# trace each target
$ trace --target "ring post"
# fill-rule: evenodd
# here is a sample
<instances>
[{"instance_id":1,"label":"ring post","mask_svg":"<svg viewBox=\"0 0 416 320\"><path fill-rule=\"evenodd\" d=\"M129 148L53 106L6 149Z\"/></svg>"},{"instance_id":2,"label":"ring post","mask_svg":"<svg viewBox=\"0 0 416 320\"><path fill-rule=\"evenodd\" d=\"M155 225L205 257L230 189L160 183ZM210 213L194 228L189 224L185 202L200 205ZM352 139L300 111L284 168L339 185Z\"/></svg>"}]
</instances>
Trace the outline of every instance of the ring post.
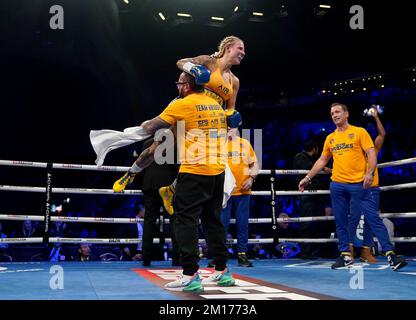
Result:
<instances>
[{"instance_id":1,"label":"ring post","mask_svg":"<svg viewBox=\"0 0 416 320\"><path fill-rule=\"evenodd\" d=\"M270 178L271 201L271 203L270 201L272 216L272 234L274 239L274 243L276 246L279 241L278 240L277 229L276 216L276 212L275 203L276 205L275 198L276 196L275 189L276 171L272 170Z\"/></svg>"},{"instance_id":2,"label":"ring post","mask_svg":"<svg viewBox=\"0 0 416 320\"><path fill-rule=\"evenodd\" d=\"M165 224L164 223L163 209L161 208L159 219L159 235L160 243L161 247L164 247L165 243L164 228Z\"/></svg>"},{"instance_id":3,"label":"ring post","mask_svg":"<svg viewBox=\"0 0 416 320\"><path fill-rule=\"evenodd\" d=\"M52 192L52 163L48 163L47 166L47 171L46 192L45 214L44 218L45 224L43 238L43 243L47 245L49 244L49 238L50 232L49 227L51 216L50 217L51 212Z\"/></svg>"}]
</instances>

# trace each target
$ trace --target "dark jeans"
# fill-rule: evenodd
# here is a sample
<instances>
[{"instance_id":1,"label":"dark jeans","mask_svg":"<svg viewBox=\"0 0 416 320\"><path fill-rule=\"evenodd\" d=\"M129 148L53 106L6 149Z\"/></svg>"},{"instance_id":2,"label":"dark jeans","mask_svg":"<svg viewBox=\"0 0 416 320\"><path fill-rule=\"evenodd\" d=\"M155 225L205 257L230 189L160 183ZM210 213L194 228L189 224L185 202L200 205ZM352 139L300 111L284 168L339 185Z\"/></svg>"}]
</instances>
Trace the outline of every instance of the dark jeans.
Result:
<instances>
[{"instance_id":1,"label":"dark jeans","mask_svg":"<svg viewBox=\"0 0 416 320\"><path fill-rule=\"evenodd\" d=\"M175 227L175 231L180 253L180 261L183 268L183 274L188 275L192 275L199 270L198 226L199 218L201 221L207 244L215 265L215 269L221 271L225 269L227 260L227 253L224 229L220 218L222 206L224 178L224 173L214 176L197 175L188 173L180 173L178 177L173 202L176 218L174 223Z\"/></svg>"},{"instance_id":2,"label":"dark jeans","mask_svg":"<svg viewBox=\"0 0 416 320\"><path fill-rule=\"evenodd\" d=\"M225 235L226 237L228 232L229 224L232 214L236 219L237 243L237 252L247 252L248 239L249 217L249 213L250 195L238 195L236 196L231 196L227 203L227 205L223 210L222 208L221 218L225 231Z\"/></svg>"},{"instance_id":3,"label":"dark jeans","mask_svg":"<svg viewBox=\"0 0 416 320\"><path fill-rule=\"evenodd\" d=\"M153 238L156 237L156 238L160 237L161 233L159 229L159 225L156 225L156 220L164 213L161 213L162 201L157 191L144 191L143 195L145 210L144 222L143 229L142 249L143 259L147 261L155 260L155 252L161 250L161 245L153 245ZM177 242L175 236L173 220L171 217L171 222L172 254L172 259L175 261L179 261L179 254Z\"/></svg>"}]
</instances>

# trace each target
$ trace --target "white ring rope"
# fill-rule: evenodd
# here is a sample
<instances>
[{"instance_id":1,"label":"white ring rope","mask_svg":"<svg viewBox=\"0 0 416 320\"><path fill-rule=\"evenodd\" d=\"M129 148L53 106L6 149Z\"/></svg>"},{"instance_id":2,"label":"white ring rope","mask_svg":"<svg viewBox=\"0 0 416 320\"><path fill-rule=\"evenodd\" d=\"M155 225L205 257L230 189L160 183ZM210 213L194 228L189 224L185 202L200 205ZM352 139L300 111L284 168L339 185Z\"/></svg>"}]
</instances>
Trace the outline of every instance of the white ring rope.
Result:
<instances>
[{"instance_id":1,"label":"white ring rope","mask_svg":"<svg viewBox=\"0 0 416 320\"><path fill-rule=\"evenodd\" d=\"M412 188L416 187L416 183L406 183L404 184L394 185L388 186L384 186L380 187L381 191L399 190L402 189Z\"/></svg>"},{"instance_id":2,"label":"white ring rope","mask_svg":"<svg viewBox=\"0 0 416 320\"><path fill-rule=\"evenodd\" d=\"M53 193L80 194L100 194L123 195L141 195L143 194L141 190L124 190L123 192L117 193L110 189L99 189L77 188L53 188ZM46 187L18 186L0 185L0 190L7 191L32 192L42 193L46 191ZM280 196L299 195L317 195L330 194L330 190L305 190L304 192L296 191L276 191L275 194ZM416 188L416 183L406 183L402 184L380 187L381 191L399 190L401 189ZM252 191L252 196L266 196L271 195L271 191Z\"/></svg>"},{"instance_id":3,"label":"white ring rope","mask_svg":"<svg viewBox=\"0 0 416 320\"><path fill-rule=\"evenodd\" d=\"M73 222L84 223L102 223L125 224L134 224L145 220L141 218L126 218L92 217L82 217L60 216L52 216L51 221ZM334 220L334 216L317 216L315 217L305 217L283 218L276 218L276 222L281 223L291 223L295 222L297 223L319 221L330 221ZM27 220L36 221L44 221L44 216L32 215L8 215L0 214L0 220L19 221ZM381 218L416 218L416 212L408 212L406 213L386 213L380 214ZM272 223L272 218L250 218L249 223L253 224ZM237 219L230 219L230 224L235 224ZM164 224L169 224L171 220L167 219L164 219Z\"/></svg>"},{"instance_id":4,"label":"white ring rope","mask_svg":"<svg viewBox=\"0 0 416 320\"><path fill-rule=\"evenodd\" d=\"M409 164L416 163L416 157L412 158L411 158L394 161L378 164L378 166L376 167L380 168L391 167L396 166Z\"/></svg>"},{"instance_id":5,"label":"white ring rope","mask_svg":"<svg viewBox=\"0 0 416 320\"><path fill-rule=\"evenodd\" d=\"M141 195L143 194L141 190L124 190L123 192L117 193L110 189L99 189L77 188L59 188L55 187L57 188L52 188L54 194L55 193L78 194L100 194L123 195ZM19 186L0 185L0 190L8 191L31 192L43 193L46 192L46 187Z\"/></svg>"},{"instance_id":6,"label":"white ring rope","mask_svg":"<svg viewBox=\"0 0 416 320\"><path fill-rule=\"evenodd\" d=\"M338 242L338 239L334 238L335 239L329 238L325 238L321 239L315 238L279 238L279 242L289 242L310 243L331 243ZM416 242L416 237L393 237L389 239L393 242ZM377 241L376 237L374 241Z\"/></svg>"},{"instance_id":7,"label":"white ring rope","mask_svg":"<svg viewBox=\"0 0 416 320\"><path fill-rule=\"evenodd\" d=\"M102 171L119 172L123 172L127 171L130 167L110 166L101 166L78 164L67 164L53 163L52 166L53 169L62 169L83 170ZM47 168L47 163L39 162L20 161L14 160L0 160L0 165L9 166L30 167L43 168ZM260 170L258 174L270 174L272 173L284 175L305 174L309 172L308 170ZM406 159L394 161L378 164L378 168L382 168L402 165L416 163L416 157Z\"/></svg>"},{"instance_id":8,"label":"white ring rope","mask_svg":"<svg viewBox=\"0 0 416 320\"><path fill-rule=\"evenodd\" d=\"M49 240L50 243L70 243L77 244L81 243L100 244L137 244L142 242L142 239L132 238L125 239L121 238L72 238L50 237ZM325 238L279 238L279 243L286 242L309 243L337 243L339 239ZM31 237L29 238L0 238L0 243L16 244L23 243L35 244L44 242L42 237ZM274 238L264 238L262 239L248 239L248 244L263 244L274 243ZM416 242L416 237L395 237L391 238L391 242ZM227 240L227 244L237 244L237 239ZM154 238L152 242L156 244L160 243L160 239ZM171 238L166 238L164 243L171 243ZM199 244L205 243L205 239L199 239Z\"/></svg>"},{"instance_id":9,"label":"white ring rope","mask_svg":"<svg viewBox=\"0 0 416 320\"><path fill-rule=\"evenodd\" d=\"M127 171L130 167L112 166L98 166L94 165L72 164L67 164L53 163L52 166L53 169L60 169L79 170L102 171L119 172L123 172ZM0 160L0 165L11 166L25 167L42 168L46 168L48 163L38 162L18 161L14 160Z\"/></svg>"},{"instance_id":10,"label":"white ring rope","mask_svg":"<svg viewBox=\"0 0 416 320\"><path fill-rule=\"evenodd\" d=\"M72 243L76 244L80 243L111 244L137 244L142 242L142 240L137 238L119 239L121 238L72 238L50 237L49 240L50 243ZM31 237L29 238L0 238L0 243L7 243L11 244L20 243L43 243L43 237ZM252 244L263 243L273 243L275 239L271 238L266 238L262 239L248 239L248 243ZM237 239L233 239L231 240L227 240L227 244L237 244ZM154 238L153 243L159 244L161 239ZM166 238L164 243L170 243L172 242L171 238ZM205 239L199 239L199 243L201 244L205 243Z\"/></svg>"}]
</instances>

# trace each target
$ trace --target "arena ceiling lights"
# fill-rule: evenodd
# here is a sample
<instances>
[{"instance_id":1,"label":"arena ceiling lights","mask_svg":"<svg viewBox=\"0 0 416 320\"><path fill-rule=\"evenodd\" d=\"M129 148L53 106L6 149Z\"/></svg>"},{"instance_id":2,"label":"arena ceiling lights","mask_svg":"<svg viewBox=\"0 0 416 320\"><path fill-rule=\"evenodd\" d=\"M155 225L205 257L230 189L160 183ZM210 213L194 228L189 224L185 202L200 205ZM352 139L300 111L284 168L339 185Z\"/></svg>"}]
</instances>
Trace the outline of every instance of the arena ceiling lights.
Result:
<instances>
[{"instance_id":1,"label":"arena ceiling lights","mask_svg":"<svg viewBox=\"0 0 416 320\"><path fill-rule=\"evenodd\" d=\"M332 5L325 1L323 1L319 3L321 4L316 4L314 7L314 14L318 17L322 17L329 12L330 9L331 11Z\"/></svg>"},{"instance_id":2,"label":"arena ceiling lights","mask_svg":"<svg viewBox=\"0 0 416 320\"><path fill-rule=\"evenodd\" d=\"M166 26L174 26L182 24L196 23L216 27L223 27L236 21L263 22L273 21L287 17L293 13L295 18L298 12L302 11L310 15L320 18L334 10L335 5L333 0L315 0L311 3L304 3L299 0L190 0L151 0L144 2L137 0L118 0L124 10L129 10L140 11L145 14L147 12L160 24Z\"/></svg>"},{"instance_id":3,"label":"arena ceiling lights","mask_svg":"<svg viewBox=\"0 0 416 320\"><path fill-rule=\"evenodd\" d=\"M271 18L278 16L287 17L287 11L286 0L263 1L255 0L191 0L162 0L153 2L153 17L161 24L168 26L174 26L180 24L186 24L194 22L201 23L209 26L218 27L223 27L238 20L242 20L256 22L263 22Z\"/></svg>"},{"instance_id":4,"label":"arena ceiling lights","mask_svg":"<svg viewBox=\"0 0 416 320\"><path fill-rule=\"evenodd\" d=\"M181 24L187 24L195 22L215 27L222 27L229 23L237 16L241 15L243 6L240 1L236 1L202 0L186 1L177 0L163 1L163 0L156 3L153 12L154 18L161 24L168 26L173 26Z\"/></svg>"}]
</instances>

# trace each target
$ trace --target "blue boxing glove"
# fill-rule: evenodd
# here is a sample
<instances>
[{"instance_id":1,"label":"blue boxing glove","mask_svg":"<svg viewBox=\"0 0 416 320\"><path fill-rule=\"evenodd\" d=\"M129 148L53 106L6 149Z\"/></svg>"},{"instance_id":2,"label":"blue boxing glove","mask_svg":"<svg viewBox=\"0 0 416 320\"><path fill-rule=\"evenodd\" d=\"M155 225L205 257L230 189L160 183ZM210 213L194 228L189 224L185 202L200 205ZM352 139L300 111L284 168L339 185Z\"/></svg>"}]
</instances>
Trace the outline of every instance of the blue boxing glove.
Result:
<instances>
[{"instance_id":1,"label":"blue boxing glove","mask_svg":"<svg viewBox=\"0 0 416 320\"><path fill-rule=\"evenodd\" d=\"M238 111L234 110L227 110L226 112L227 122L227 126L231 128L237 128L242 125L242 119L241 115Z\"/></svg>"},{"instance_id":2,"label":"blue boxing glove","mask_svg":"<svg viewBox=\"0 0 416 320\"><path fill-rule=\"evenodd\" d=\"M186 62L183 66L183 70L192 75L195 79L195 83L198 85L202 85L208 83L210 79L210 70L205 67L201 65L197 65L193 63L189 62Z\"/></svg>"}]
</instances>

